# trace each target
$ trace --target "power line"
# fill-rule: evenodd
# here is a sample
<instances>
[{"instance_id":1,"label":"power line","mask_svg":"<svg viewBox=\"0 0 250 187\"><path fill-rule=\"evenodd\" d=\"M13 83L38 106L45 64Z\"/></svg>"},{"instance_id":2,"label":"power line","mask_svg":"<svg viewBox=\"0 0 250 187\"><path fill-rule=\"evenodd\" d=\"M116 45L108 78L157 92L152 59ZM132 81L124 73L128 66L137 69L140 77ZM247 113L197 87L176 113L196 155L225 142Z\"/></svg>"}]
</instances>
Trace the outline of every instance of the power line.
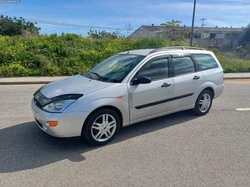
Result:
<instances>
[{"instance_id":1,"label":"power line","mask_svg":"<svg viewBox=\"0 0 250 187\"><path fill-rule=\"evenodd\" d=\"M53 25L58 26L74 27L76 28L93 29L99 29L108 30L112 30L127 31L127 28L120 28L110 27L94 26L93 24L89 25L85 25L72 23L67 23L52 21L43 20L30 18L26 18L22 17L24 19L28 21L34 22L37 23ZM16 16L10 16L13 17L18 17Z\"/></svg>"}]
</instances>

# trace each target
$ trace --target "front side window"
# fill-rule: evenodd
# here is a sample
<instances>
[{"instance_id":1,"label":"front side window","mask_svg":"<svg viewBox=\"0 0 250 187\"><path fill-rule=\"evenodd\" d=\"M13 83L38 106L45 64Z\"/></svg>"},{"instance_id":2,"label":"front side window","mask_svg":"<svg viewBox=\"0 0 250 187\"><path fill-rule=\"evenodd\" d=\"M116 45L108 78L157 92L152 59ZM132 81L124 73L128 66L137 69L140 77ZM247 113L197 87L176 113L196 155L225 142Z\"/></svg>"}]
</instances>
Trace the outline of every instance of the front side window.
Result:
<instances>
[{"instance_id":1,"label":"front side window","mask_svg":"<svg viewBox=\"0 0 250 187\"><path fill-rule=\"evenodd\" d=\"M87 76L86 77L107 82L111 82L118 83L122 81L129 73L140 61L146 57L142 55L124 54L118 54L113 56L112 56L98 64L92 69L83 76Z\"/></svg>"},{"instance_id":2,"label":"front side window","mask_svg":"<svg viewBox=\"0 0 250 187\"><path fill-rule=\"evenodd\" d=\"M218 67L218 65L214 58L211 55L207 54L194 54L192 55L193 57L196 61L198 65L200 71L201 70L206 70L216 68Z\"/></svg>"},{"instance_id":3,"label":"front side window","mask_svg":"<svg viewBox=\"0 0 250 187\"><path fill-rule=\"evenodd\" d=\"M175 57L172 59L173 63L173 64L175 76L191 73L195 72L195 68L193 60L192 61L191 57Z\"/></svg>"},{"instance_id":4,"label":"front side window","mask_svg":"<svg viewBox=\"0 0 250 187\"><path fill-rule=\"evenodd\" d=\"M137 73L136 77L142 76L146 76L150 78L151 78L152 81L162 79L167 78L169 77L168 58L166 58L162 59L154 60L145 64Z\"/></svg>"}]
</instances>

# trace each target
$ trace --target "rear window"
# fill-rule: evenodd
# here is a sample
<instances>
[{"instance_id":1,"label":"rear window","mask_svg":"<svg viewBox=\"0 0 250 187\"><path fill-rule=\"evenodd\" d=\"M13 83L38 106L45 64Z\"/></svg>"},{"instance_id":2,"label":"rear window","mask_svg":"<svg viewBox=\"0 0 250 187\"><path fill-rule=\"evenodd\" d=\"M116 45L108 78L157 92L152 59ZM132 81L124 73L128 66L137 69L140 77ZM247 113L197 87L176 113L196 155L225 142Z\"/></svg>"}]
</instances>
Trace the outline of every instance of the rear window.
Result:
<instances>
[{"instance_id":1,"label":"rear window","mask_svg":"<svg viewBox=\"0 0 250 187\"><path fill-rule=\"evenodd\" d=\"M206 70L216 68L218 67L218 64L217 63L211 55L207 54L193 54L192 56L196 61L198 65L199 70Z\"/></svg>"}]
</instances>

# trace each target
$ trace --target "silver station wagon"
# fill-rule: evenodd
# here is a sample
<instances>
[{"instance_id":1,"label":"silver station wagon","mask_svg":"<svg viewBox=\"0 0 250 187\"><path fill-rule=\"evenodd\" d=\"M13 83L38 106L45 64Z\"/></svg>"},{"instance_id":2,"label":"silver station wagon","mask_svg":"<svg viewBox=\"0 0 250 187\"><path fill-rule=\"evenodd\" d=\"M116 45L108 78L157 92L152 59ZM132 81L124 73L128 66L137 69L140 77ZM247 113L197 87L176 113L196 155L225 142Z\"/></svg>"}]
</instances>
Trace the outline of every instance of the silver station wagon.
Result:
<instances>
[{"instance_id":1,"label":"silver station wagon","mask_svg":"<svg viewBox=\"0 0 250 187\"><path fill-rule=\"evenodd\" d=\"M69 137L82 136L93 145L102 145L111 141L118 132L121 127L176 112L191 109L198 115L204 115L208 113L211 107L213 99L221 95L224 87L223 80L223 70L218 60L212 52L197 48L183 47L171 47L167 48L133 50L125 51L110 57L97 65L85 74L73 76L65 79L48 84L36 91L32 100L32 110L37 124L39 128L48 134L57 137Z\"/></svg>"}]
</instances>

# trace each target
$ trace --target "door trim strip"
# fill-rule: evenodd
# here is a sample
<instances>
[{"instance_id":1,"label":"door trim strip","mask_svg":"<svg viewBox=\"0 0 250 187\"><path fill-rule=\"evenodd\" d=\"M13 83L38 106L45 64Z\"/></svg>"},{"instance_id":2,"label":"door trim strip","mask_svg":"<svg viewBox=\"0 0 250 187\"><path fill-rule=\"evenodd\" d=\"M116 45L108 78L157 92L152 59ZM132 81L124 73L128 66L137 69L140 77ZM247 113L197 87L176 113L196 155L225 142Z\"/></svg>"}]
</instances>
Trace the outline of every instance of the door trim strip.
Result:
<instances>
[{"instance_id":1,"label":"door trim strip","mask_svg":"<svg viewBox=\"0 0 250 187\"><path fill-rule=\"evenodd\" d=\"M195 93L189 93L191 94L187 94L171 98L163 100L150 103L142 105L136 106L135 107L136 109L140 109L156 105L172 101L180 99L191 96Z\"/></svg>"}]
</instances>

